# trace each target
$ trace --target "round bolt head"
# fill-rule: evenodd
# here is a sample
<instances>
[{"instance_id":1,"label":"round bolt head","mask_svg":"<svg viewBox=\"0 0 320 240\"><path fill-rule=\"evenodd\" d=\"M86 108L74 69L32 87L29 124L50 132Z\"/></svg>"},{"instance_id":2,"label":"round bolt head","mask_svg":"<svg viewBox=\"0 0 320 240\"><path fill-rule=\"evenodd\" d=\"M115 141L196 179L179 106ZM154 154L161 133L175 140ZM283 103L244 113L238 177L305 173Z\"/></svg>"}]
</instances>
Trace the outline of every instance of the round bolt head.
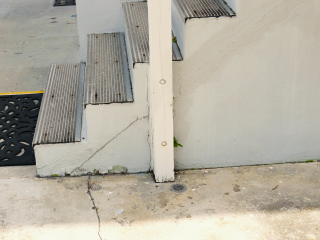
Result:
<instances>
[{"instance_id":1,"label":"round bolt head","mask_svg":"<svg viewBox=\"0 0 320 240\"><path fill-rule=\"evenodd\" d=\"M160 84L165 84L166 82L166 80L162 79L160 80Z\"/></svg>"},{"instance_id":2,"label":"round bolt head","mask_svg":"<svg viewBox=\"0 0 320 240\"><path fill-rule=\"evenodd\" d=\"M161 144L162 146L166 146L167 144L167 142L163 141Z\"/></svg>"}]
</instances>

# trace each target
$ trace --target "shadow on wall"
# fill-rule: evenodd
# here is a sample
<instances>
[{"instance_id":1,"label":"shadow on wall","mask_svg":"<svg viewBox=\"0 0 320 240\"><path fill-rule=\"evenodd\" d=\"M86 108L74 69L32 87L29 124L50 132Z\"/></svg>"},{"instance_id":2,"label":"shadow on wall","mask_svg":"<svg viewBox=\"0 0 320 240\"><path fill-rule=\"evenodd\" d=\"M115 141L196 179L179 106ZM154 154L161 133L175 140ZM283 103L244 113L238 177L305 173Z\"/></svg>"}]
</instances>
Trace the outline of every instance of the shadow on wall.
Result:
<instances>
[{"instance_id":1,"label":"shadow on wall","mask_svg":"<svg viewBox=\"0 0 320 240\"><path fill-rule=\"evenodd\" d=\"M224 0L232 9L235 13L237 13L238 5L238 0Z\"/></svg>"}]
</instances>

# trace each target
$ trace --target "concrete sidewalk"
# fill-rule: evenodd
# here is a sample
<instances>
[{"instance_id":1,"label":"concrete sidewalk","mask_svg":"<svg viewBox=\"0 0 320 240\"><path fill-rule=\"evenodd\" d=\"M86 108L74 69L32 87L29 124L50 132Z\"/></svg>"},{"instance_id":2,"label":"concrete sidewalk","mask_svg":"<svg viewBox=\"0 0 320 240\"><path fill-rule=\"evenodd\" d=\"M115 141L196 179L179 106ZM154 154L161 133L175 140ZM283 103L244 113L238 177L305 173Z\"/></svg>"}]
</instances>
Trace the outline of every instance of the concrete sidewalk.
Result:
<instances>
[{"instance_id":1,"label":"concrete sidewalk","mask_svg":"<svg viewBox=\"0 0 320 240\"><path fill-rule=\"evenodd\" d=\"M10 240L27 239L61 239L160 239L266 239L270 240L283 239L320 239L320 162L306 163L245 167L182 171L177 173L175 183L184 184L188 189L182 193L176 193L169 190L173 183L156 184L150 174L116 175L73 177L44 179L36 178L35 167L0 167L0 239Z\"/></svg>"},{"instance_id":2,"label":"concrete sidewalk","mask_svg":"<svg viewBox=\"0 0 320 240\"><path fill-rule=\"evenodd\" d=\"M80 61L78 35L77 31L76 6L53 7L53 0L21 0L17 1L7 0L0 0L0 84L0 93L7 92L19 92L44 90L47 80L51 64L60 63L75 63Z\"/></svg>"}]
</instances>

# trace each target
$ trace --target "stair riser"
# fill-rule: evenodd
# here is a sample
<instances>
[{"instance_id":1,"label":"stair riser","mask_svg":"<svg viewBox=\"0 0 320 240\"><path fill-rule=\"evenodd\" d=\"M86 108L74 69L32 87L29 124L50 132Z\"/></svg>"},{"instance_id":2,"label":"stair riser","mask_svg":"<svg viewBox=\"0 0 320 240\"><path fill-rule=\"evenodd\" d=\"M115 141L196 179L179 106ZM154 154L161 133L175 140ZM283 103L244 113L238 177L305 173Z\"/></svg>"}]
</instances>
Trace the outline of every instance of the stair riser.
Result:
<instances>
[{"instance_id":1,"label":"stair riser","mask_svg":"<svg viewBox=\"0 0 320 240\"><path fill-rule=\"evenodd\" d=\"M87 123L88 133L88 141L94 144L100 144L101 139L105 139L107 135L113 136L124 127L138 118L142 118L148 116L147 88L147 76L148 64L137 64L133 70L133 74L137 82L134 90L137 97L133 103L114 103L110 104L90 105L86 106ZM103 125L108 129L104 129ZM116 125L120 124L118 128Z\"/></svg>"},{"instance_id":2,"label":"stair riser","mask_svg":"<svg viewBox=\"0 0 320 240\"><path fill-rule=\"evenodd\" d=\"M172 27L174 35L176 36L177 42L183 58L184 58L185 54L185 20L179 7L177 7L177 5L174 0L172 0Z\"/></svg>"},{"instance_id":3,"label":"stair riser","mask_svg":"<svg viewBox=\"0 0 320 240\"><path fill-rule=\"evenodd\" d=\"M40 145L35 146L35 154L37 161L37 172L40 177L49 177L55 174L59 176L63 176L67 175L76 176L83 175L94 172L94 168L102 174L106 173L115 166L120 165L126 167L129 173L145 172L150 169L150 155L148 139L148 128L149 130L148 118L142 118L133 123L127 130L126 128L132 123L118 123L114 130L119 130L119 135L112 136L111 134L106 132L106 136L99 141L99 145L90 142ZM117 111L129 110L119 108ZM110 127L105 125L105 128ZM126 130L122 132L125 128Z\"/></svg>"}]
</instances>

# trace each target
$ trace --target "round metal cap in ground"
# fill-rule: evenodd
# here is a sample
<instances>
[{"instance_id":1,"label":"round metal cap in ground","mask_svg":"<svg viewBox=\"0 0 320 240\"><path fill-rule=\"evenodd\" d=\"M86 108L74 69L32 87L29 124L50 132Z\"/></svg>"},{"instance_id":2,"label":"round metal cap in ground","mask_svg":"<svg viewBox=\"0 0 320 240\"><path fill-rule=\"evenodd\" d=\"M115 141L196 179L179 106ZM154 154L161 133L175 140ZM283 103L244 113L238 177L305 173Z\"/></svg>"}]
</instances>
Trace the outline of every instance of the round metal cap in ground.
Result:
<instances>
[{"instance_id":1,"label":"round metal cap in ground","mask_svg":"<svg viewBox=\"0 0 320 240\"><path fill-rule=\"evenodd\" d=\"M187 187L185 185L181 184L173 184L172 186L171 184L170 191L174 192L179 193L185 192L187 189Z\"/></svg>"}]
</instances>

